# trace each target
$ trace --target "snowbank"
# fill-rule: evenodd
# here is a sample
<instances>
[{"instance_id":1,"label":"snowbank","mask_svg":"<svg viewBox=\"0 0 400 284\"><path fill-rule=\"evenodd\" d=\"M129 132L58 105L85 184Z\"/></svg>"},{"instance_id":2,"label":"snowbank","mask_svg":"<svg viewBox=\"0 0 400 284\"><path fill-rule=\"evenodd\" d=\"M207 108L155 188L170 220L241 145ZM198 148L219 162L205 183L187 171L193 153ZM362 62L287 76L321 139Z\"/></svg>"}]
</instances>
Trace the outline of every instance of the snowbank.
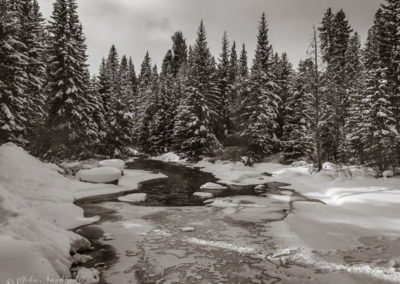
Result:
<instances>
[{"instance_id":1,"label":"snowbank","mask_svg":"<svg viewBox=\"0 0 400 284\"><path fill-rule=\"evenodd\" d=\"M72 263L70 252L79 250L80 248L91 246L87 240L65 229L74 226L85 224L94 220L84 218L82 209L72 204L74 197L67 189L70 181L58 173L53 165L48 166L31 156L21 148L10 143L0 146L0 273L2 279L12 279L15 283L17 278L27 275L40 280L67 278L71 277L69 269Z\"/></svg>"},{"instance_id":2,"label":"snowbank","mask_svg":"<svg viewBox=\"0 0 400 284\"><path fill-rule=\"evenodd\" d=\"M53 283L64 283L59 277L71 278L69 269L73 261L82 262L86 256L72 257L70 252L75 253L82 248L87 248L91 246L87 240L76 234L67 230L96 221L99 217L84 218L82 208L73 204L75 199L100 194L104 194L135 189L140 181L165 176L161 174L154 174L145 171L127 170L121 181L122 186L84 183L71 178L64 177L60 168L53 164L46 164L31 156L26 151L12 143L0 145L0 272L1 280L11 279L17 284L17 279L27 275L41 283L54 279ZM74 162L63 166L82 168L81 164ZM89 161L85 164L89 168L97 166L95 161ZM97 277L86 277L88 283ZM67 279L66 283L77 283ZM81 272L84 276L93 275ZM120 175L120 170L113 168ZM97 168L103 170L108 168Z\"/></svg>"},{"instance_id":3,"label":"snowbank","mask_svg":"<svg viewBox=\"0 0 400 284\"><path fill-rule=\"evenodd\" d=\"M118 181L121 176L121 170L115 167L107 167L106 166L102 167L89 169L83 169L79 171L76 175L77 178L81 181L89 182L94 183L110 183L116 181Z\"/></svg>"},{"instance_id":4,"label":"snowbank","mask_svg":"<svg viewBox=\"0 0 400 284\"><path fill-rule=\"evenodd\" d=\"M239 184L243 185L248 184L257 184L262 183L268 181L272 181L272 178L268 176L271 172L286 167L280 164L274 163L262 163L254 164L253 167L245 166L242 162L238 162L222 161L211 162L207 160L203 160L193 165L196 167L200 167L202 171L212 173L215 177L219 179L219 182L227 184Z\"/></svg>"}]
</instances>

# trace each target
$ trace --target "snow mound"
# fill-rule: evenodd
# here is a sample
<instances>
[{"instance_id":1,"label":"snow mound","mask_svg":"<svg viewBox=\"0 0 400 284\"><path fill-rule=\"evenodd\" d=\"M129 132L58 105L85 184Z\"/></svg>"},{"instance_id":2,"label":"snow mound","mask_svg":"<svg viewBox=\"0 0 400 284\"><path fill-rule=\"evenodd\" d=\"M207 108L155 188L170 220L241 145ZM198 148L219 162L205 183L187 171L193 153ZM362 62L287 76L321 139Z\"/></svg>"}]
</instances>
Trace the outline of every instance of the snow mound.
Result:
<instances>
[{"instance_id":1,"label":"snow mound","mask_svg":"<svg viewBox=\"0 0 400 284\"><path fill-rule=\"evenodd\" d=\"M387 170L383 172L382 175L384 178L389 178L394 176L394 175L393 171L389 170Z\"/></svg>"},{"instance_id":2,"label":"snow mound","mask_svg":"<svg viewBox=\"0 0 400 284\"><path fill-rule=\"evenodd\" d=\"M325 162L324 164L323 162L322 169L327 170L334 170L338 169L338 166L335 164L331 162Z\"/></svg>"},{"instance_id":3,"label":"snow mound","mask_svg":"<svg viewBox=\"0 0 400 284\"><path fill-rule=\"evenodd\" d=\"M131 194L124 196L119 197L118 200L124 202L144 202L146 200L147 196L147 194L145 193L133 193L135 194Z\"/></svg>"},{"instance_id":4,"label":"snow mound","mask_svg":"<svg viewBox=\"0 0 400 284\"><path fill-rule=\"evenodd\" d=\"M186 160L187 159L183 159L176 154L177 153L171 152L169 152L158 156L152 157L152 159L157 160L163 161L166 162L185 162Z\"/></svg>"},{"instance_id":5,"label":"snow mound","mask_svg":"<svg viewBox=\"0 0 400 284\"><path fill-rule=\"evenodd\" d=\"M118 169L121 171L123 171L125 167L125 163L123 160L119 159L106 159L108 160L103 160L98 162L97 165L99 167L113 167Z\"/></svg>"},{"instance_id":6,"label":"snow mound","mask_svg":"<svg viewBox=\"0 0 400 284\"><path fill-rule=\"evenodd\" d=\"M116 181L121 177L121 172L122 171L117 168L113 167L99 167L101 168L84 169L80 170L76 175L81 181L95 183L108 183Z\"/></svg>"},{"instance_id":7,"label":"snow mound","mask_svg":"<svg viewBox=\"0 0 400 284\"><path fill-rule=\"evenodd\" d=\"M222 190L227 189L227 187L222 185L210 182L209 182L205 184L200 187L201 190Z\"/></svg>"}]
</instances>

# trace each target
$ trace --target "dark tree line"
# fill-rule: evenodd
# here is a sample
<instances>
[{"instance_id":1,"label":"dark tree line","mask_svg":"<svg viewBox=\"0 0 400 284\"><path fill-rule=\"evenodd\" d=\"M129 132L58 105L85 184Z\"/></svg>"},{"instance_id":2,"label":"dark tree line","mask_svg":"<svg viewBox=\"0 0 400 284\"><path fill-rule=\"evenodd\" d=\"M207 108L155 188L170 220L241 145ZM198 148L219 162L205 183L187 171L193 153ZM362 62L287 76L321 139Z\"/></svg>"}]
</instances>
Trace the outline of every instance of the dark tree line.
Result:
<instances>
[{"instance_id":1,"label":"dark tree line","mask_svg":"<svg viewBox=\"0 0 400 284\"><path fill-rule=\"evenodd\" d=\"M197 40L189 46L179 30L172 37L171 49L167 51L159 71L147 52L137 74L131 59L118 54L116 47L112 46L107 57L103 59L97 76L91 78L88 71L85 39L78 16L76 0L56 0L50 22L45 24L36 0L0 0L0 143L12 141L25 146L35 153L47 159L85 158L95 156L126 156L135 148L153 155L174 151L191 158L209 155L227 147L235 146L256 157L282 152L283 162L288 163L302 159L314 161L320 169L322 161L370 165L382 170L398 166L400 158L399 130L400 124L400 0L387 0L376 13L366 44L362 47L357 33L352 30L344 12L328 9L313 34L308 57L294 70L285 53L278 55L269 41L266 15L262 14L258 27L257 44L253 61L249 65L245 44L238 47L234 41L230 42L226 31L222 37L220 54L214 58L208 47L205 27L202 21L197 32Z\"/></svg>"}]
</instances>

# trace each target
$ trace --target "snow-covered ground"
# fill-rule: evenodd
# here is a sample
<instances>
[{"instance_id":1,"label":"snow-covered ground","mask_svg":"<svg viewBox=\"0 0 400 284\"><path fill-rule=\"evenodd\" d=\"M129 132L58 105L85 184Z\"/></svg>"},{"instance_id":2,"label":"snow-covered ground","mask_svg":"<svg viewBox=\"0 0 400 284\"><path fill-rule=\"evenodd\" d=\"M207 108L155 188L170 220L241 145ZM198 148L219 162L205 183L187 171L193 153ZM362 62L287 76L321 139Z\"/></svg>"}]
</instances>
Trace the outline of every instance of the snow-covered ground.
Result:
<instances>
[{"instance_id":1,"label":"snow-covered ground","mask_svg":"<svg viewBox=\"0 0 400 284\"><path fill-rule=\"evenodd\" d=\"M249 168L241 163L222 161L211 162L206 159L194 164L183 161L175 154L169 153L156 159L182 163L214 174L222 184L246 185L279 182L290 184L287 189L276 191L260 188L263 196L236 196L207 200L207 207L162 208L141 207L122 203L102 204L116 210L123 218L116 221L108 221L100 225L104 232L113 236L107 242L115 247L120 256L119 262L105 273L111 283L122 283L131 272L145 280L203 279L213 281L252 281L257 277L302 283L400 283L400 215L400 178L374 178L374 173L368 169L352 167L342 169L328 163L320 173L311 173L307 163L286 166L276 163L261 163ZM0 280L14 279L14 283L28 276L45 282L51 279L71 278L70 269L71 263L84 261L87 257L78 255L71 257L71 252L90 246L89 241L67 230L97 221L98 217L84 218L82 209L72 203L75 199L135 189L141 181L165 176L144 171L124 169L124 174L119 180L119 185L83 183L75 177L63 177L64 170L53 164L46 164L31 156L21 148L11 144L5 144L0 147ZM78 273L80 283L95 283L99 276L97 270L83 269ZM145 194L133 194L125 197L128 202L145 199ZM100 164L94 160L83 164L85 169L96 168ZM110 161L101 166L111 166L116 162L120 172L121 161ZM151 264L141 262L142 257L151 259ZM70 166L79 167L80 163L70 163Z\"/></svg>"},{"instance_id":2,"label":"snow-covered ground","mask_svg":"<svg viewBox=\"0 0 400 284\"><path fill-rule=\"evenodd\" d=\"M91 246L89 242L80 236L67 230L97 221L99 217L84 218L82 208L73 204L75 199L93 195L104 194L135 189L140 181L164 176L143 171L126 170L124 175L120 180L120 186L104 184L92 184L80 182L74 178L67 178L60 174L65 172L56 165L44 163L33 157L21 148L10 143L0 145L0 281L11 279L16 283L23 281L24 277L35 279L41 283L55 279L62 284L61 278L71 278L69 269L73 261L70 252ZM82 283L89 283L89 277L87 271L81 271L80 276Z\"/></svg>"}]
</instances>

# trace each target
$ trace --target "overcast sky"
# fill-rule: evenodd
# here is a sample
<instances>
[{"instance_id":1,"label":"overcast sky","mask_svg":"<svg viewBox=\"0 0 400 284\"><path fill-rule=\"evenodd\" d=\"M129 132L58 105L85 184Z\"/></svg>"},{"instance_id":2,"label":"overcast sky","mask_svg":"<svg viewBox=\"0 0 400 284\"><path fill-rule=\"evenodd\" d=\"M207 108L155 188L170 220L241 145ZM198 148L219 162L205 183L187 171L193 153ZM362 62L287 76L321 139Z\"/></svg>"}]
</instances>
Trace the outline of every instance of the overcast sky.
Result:
<instances>
[{"instance_id":1,"label":"overcast sky","mask_svg":"<svg viewBox=\"0 0 400 284\"><path fill-rule=\"evenodd\" d=\"M235 40L238 46L245 42L249 56L249 63L253 56L256 43L257 27L261 12L265 12L268 20L270 41L273 45L274 50L280 53L287 52L289 58L296 67L300 59L304 58L311 38L313 25L318 25L326 9L331 6L334 11L343 8L353 29L359 33L363 42L366 40L367 31L372 24L374 15L379 6L384 1L378 0L78 0L79 8L79 13L87 40L90 69L92 73L97 73L101 58L107 55L111 45L115 44L120 55L125 54L132 57L137 72L139 72L141 62L148 49L153 62L159 66L167 50L171 48L171 36L175 30L182 30L189 44L194 42L199 23L203 18L208 36L208 43L213 54L217 56L220 52L221 38L225 29L231 42ZM47 18L51 15L54 0L39 0L43 14Z\"/></svg>"}]
</instances>

